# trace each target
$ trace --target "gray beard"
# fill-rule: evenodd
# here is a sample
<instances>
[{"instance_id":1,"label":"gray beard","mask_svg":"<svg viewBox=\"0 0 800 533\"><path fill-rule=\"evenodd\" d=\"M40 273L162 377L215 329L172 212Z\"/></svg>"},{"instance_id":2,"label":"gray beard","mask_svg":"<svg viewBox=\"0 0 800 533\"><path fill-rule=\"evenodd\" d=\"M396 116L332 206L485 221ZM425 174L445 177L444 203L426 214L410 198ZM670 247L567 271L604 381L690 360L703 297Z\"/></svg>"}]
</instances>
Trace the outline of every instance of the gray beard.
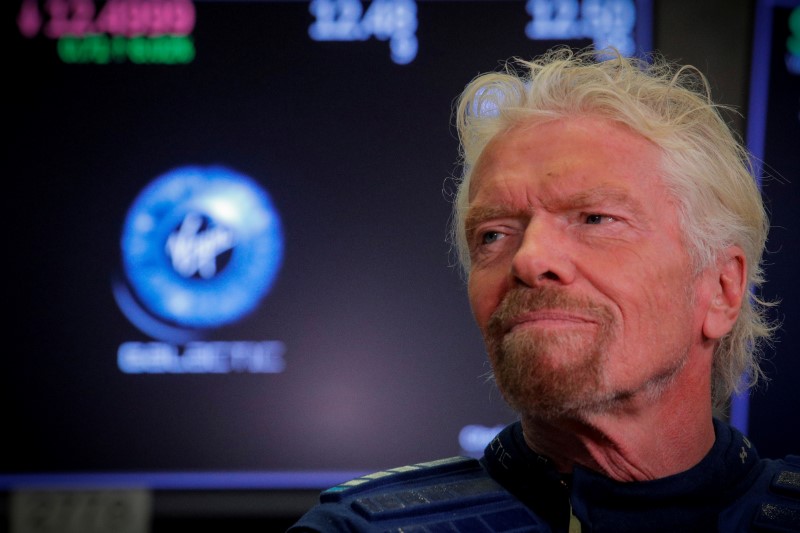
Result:
<instances>
[{"instance_id":1,"label":"gray beard","mask_svg":"<svg viewBox=\"0 0 800 533\"><path fill-rule=\"evenodd\" d=\"M593 302L571 296L555 288L521 289L511 290L488 322L486 342L496 384L508 405L521 414L549 419L567 416L579 416L588 412L606 408L616 398L603 388L602 371L605 355L612 340L614 319L610 310ZM584 316L592 317L597 323L596 332L558 332L524 329L504 333L508 328L509 321L525 312L544 309L574 310Z\"/></svg>"}]
</instances>

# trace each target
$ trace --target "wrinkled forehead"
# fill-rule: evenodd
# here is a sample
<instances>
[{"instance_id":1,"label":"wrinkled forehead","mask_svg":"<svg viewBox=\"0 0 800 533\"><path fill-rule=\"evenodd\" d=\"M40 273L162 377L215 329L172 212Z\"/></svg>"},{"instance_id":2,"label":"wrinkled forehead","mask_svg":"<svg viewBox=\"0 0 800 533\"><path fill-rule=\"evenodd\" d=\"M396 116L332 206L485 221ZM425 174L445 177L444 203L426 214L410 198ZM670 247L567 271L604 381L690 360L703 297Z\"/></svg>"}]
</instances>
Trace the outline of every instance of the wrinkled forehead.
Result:
<instances>
[{"instance_id":1,"label":"wrinkled forehead","mask_svg":"<svg viewBox=\"0 0 800 533\"><path fill-rule=\"evenodd\" d=\"M554 199L563 194L574 196L598 196L590 189L596 189L604 182L608 182L606 196L621 201L628 188L630 196L636 196L638 188L665 189L662 170L664 158L662 148L626 124L602 117L587 115L521 122L493 136L486 144L472 167L466 173L461 207L466 208L474 199L478 189L505 185L503 181L519 181L520 177L535 184L540 191L549 190Z\"/></svg>"}]
</instances>

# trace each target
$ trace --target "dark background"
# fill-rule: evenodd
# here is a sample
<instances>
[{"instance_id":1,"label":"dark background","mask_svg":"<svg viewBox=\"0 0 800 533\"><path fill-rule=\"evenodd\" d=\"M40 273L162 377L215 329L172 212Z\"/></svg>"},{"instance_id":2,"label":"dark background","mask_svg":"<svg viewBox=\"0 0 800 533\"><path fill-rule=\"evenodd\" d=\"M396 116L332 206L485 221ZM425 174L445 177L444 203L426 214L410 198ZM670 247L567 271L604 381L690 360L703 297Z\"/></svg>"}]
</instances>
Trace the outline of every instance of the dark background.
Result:
<instances>
[{"instance_id":1,"label":"dark background","mask_svg":"<svg viewBox=\"0 0 800 533\"><path fill-rule=\"evenodd\" d=\"M766 283L762 294L767 300L780 302L770 315L781 324L772 347L766 351L764 365L769 381L751 392L748 433L762 455L771 457L800 452L800 426L797 413L800 406L800 391L796 385L800 374L800 288L794 277L800 272L800 239L796 214L800 201L800 154L800 76L789 74L785 66L786 40L789 34L787 19L791 9L800 3L792 0L776 0L757 3L741 0L700 2L663 0L655 3L655 47L670 58L700 67L707 75L717 102L731 106L737 112L726 115L738 133L752 145L757 139L747 139L749 132L764 130L763 152L755 155L762 160L763 187L771 223L765 258ZM768 83L760 85L768 89L759 106L751 104L751 83L759 85L761 80L752 80L755 20L757 9L774 15L772 37L768 45L772 55L756 57L754 61L770 63ZM748 113L751 105L756 109L752 114Z\"/></svg>"},{"instance_id":2,"label":"dark background","mask_svg":"<svg viewBox=\"0 0 800 533\"><path fill-rule=\"evenodd\" d=\"M322 43L309 40L307 3L198 2L195 62L185 66L65 65L57 59L53 40L26 40L11 28L9 142L5 149L10 261L8 342L2 376L8 427L1 472L257 470L374 470L461 453L456 436L465 424L503 424L514 418L484 377L487 370L482 344L469 313L464 289L445 241L449 213L448 178L454 173L457 145L450 123L452 100L472 77L515 55L534 55L554 43L528 41L522 29L528 19L523 2L418 2L420 52L410 66L391 63L387 42ZM205 376L124 375L117 369L115 355L120 341L147 340L117 309L109 287L119 262L119 234L129 205L146 183L178 165L220 163L252 177L266 187L283 218L287 248L281 275L257 313L217 334L219 339L282 340L288 344L284 374ZM739 109L730 122L745 137L749 120L768 120L765 169L776 178L764 181L774 228L770 235L766 297L783 299L777 316L785 322L765 369L772 381L752 393L748 433L764 457L799 452L798 405L800 296L794 278L798 270L796 220L798 161L797 76L782 78L771 87L768 117L748 117L754 2L663 0L654 2L654 48L677 61L694 64L709 75L716 100ZM202 516L206 526L215 518L256 522L267 516L277 531L313 502L317 490L259 492L157 493L156 508L160 528Z\"/></svg>"}]
</instances>

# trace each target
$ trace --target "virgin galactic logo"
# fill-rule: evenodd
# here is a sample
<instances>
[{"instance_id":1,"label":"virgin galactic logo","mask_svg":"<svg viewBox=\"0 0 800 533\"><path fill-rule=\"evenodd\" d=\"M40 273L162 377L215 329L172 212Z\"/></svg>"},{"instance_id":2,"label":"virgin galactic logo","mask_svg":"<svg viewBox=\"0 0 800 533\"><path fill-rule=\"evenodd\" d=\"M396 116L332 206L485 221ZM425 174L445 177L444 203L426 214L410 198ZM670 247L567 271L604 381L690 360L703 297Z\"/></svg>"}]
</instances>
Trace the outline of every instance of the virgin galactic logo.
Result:
<instances>
[{"instance_id":1,"label":"virgin galactic logo","mask_svg":"<svg viewBox=\"0 0 800 533\"><path fill-rule=\"evenodd\" d=\"M258 371L279 373L283 368L283 344L278 341L242 341L208 342L203 340L212 330L238 321L256 309L275 281L282 261L283 237L279 215L267 193L251 179L224 167L212 167L181 167L157 178L142 191L131 206L125 221L121 237L122 275L113 284L114 295L119 307L132 324L152 338L163 342L143 343L125 343L119 348L118 363L123 372L133 373Z\"/></svg>"}]
</instances>

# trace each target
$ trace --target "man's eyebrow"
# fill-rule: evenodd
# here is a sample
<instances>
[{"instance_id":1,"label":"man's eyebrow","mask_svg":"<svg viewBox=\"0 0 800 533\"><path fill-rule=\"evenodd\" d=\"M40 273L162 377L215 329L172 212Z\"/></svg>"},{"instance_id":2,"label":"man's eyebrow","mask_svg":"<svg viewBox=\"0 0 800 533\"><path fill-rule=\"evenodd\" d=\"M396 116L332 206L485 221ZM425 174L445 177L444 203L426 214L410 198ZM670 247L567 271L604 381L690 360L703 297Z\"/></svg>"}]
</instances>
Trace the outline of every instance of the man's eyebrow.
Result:
<instances>
[{"instance_id":1,"label":"man's eyebrow","mask_svg":"<svg viewBox=\"0 0 800 533\"><path fill-rule=\"evenodd\" d=\"M639 201L632 197L627 189L619 187L607 186L600 186L563 197L545 199L544 204L545 209L560 210L597 207L602 209L602 204L614 204L623 206L636 214L645 212L645 208ZM464 229L468 237L474 229L484 221L499 218L514 218L530 216L533 208L521 209L506 205L493 205L489 206L470 206L465 217Z\"/></svg>"},{"instance_id":2,"label":"man's eyebrow","mask_svg":"<svg viewBox=\"0 0 800 533\"><path fill-rule=\"evenodd\" d=\"M628 209L634 213L643 213L645 210L643 205L631 195L627 189L619 187L607 186L601 186L582 191L565 197L555 198L550 201L545 202L546 208L559 209L565 209L588 208L596 207L601 208L605 204L612 204L621 206Z\"/></svg>"},{"instance_id":3,"label":"man's eyebrow","mask_svg":"<svg viewBox=\"0 0 800 533\"><path fill-rule=\"evenodd\" d=\"M500 218L515 218L525 216L529 216L531 210L527 209L522 210L506 205L497 205L493 206L473 206L468 209L465 219L464 226L464 232L469 239L479 224L485 221Z\"/></svg>"}]
</instances>

